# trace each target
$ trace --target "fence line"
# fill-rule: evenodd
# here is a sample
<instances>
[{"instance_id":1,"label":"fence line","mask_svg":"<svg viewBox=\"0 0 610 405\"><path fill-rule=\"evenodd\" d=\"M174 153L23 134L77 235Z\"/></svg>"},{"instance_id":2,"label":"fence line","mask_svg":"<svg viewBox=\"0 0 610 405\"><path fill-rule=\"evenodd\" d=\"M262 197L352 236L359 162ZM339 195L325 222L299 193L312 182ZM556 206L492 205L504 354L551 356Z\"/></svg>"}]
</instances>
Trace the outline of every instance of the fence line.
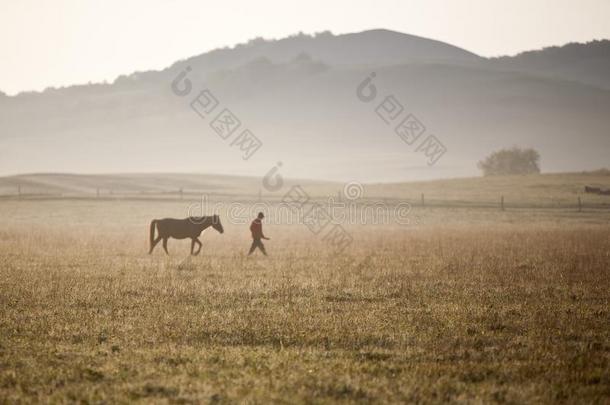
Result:
<instances>
[{"instance_id":1,"label":"fence line","mask_svg":"<svg viewBox=\"0 0 610 405\"><path fill-rule=\"evenodd\" d=\"M136 191L107 189L105 193L98 187L90 193L27 193L19 186L16 194L0 194L0 201L21 200L88 200L111 201L121 200L130 201L148 201L163 202L182 201L187 202L200 201L202 196L206 196L208 202L218 202L253 203L258 202L281 203L282 195L264 196L260 190L253 194L243 193L222 193L179 189L174 191ZM368 204L381 203L391 206L407 203L414 207L429 209L440 208L493 208L505 211L512 209L573 209L581 213L584 209L610 209L610 198L605 202L585 202L580 195L575 196L573 204L566 200L551 202L547 200L529 201L524 202L505 200L504 195L500 195L497 201L476 200L444 199L433 199L420 194L420 198L405 198L381 196L370 196L352 201L339 195L333 197L334 201L338 203L364 206ZM311 195L312 202L327 202L331 196L323 195Z\"/></svg>"}]
</instances>

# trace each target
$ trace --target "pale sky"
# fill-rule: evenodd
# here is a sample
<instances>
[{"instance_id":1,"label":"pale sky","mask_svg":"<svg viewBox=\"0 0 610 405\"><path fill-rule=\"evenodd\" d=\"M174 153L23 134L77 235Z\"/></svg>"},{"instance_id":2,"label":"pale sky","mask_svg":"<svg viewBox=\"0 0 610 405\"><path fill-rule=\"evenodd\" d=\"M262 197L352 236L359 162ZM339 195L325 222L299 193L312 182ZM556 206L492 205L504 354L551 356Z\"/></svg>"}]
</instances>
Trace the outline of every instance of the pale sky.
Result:
<instances>
[{"instance_id":1,"label":"pale sky","mask_svg":"<svg viewBox=\"0 0 610 405\"><path fill-rule=\"evenodd\" d=\"M119 74L128 74L136 70L162 69L175 61L220 47L233 45L260 36L266 38L280 38L299 32L312 33L327 30L337 34L384 28L444 41L484 56L512 54L545 46L610 38L610 0L380 0L368 1L346 0L309 0L301 1L273 0L98 0L0 0L0 91L11 94L26 90L41 90L46 87L90 82L113 81Z\"/></svg>"}]
</instances>

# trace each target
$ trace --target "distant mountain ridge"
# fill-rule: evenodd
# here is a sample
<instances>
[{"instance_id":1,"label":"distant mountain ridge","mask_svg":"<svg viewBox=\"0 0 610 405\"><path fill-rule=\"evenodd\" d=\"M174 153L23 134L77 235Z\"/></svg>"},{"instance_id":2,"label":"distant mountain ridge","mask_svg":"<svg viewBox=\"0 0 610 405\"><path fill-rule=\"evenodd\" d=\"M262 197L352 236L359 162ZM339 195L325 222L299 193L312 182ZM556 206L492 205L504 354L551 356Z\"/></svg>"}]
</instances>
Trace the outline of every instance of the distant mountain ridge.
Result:
<instances>
[{"instance_id":1,"label":"distant mountain ridge","mask_svg":"<svg viewBox=\"0 0 610 405\"><path fill-rule=\"evenodd\" d=\"M301 33L277 40L257 38L230 48L220 48L175 62L167 68L159 71L139 71L120 76L112 83L99 83L79 84L57 88L49 87L45 91L50 92L91 89L98 91L109 86L148 82L171 75L188 65L200 74L206 74L217 71L237 68L260 58L265 58L274 63L287 63L301 53L329 65L391 65L415 63L486 64L501 68L565 78L610 89L610 40L596 40L585 43L574 43L521 52L517 55L485 58L458 47L438 41L384 29L377 29L356 33L334 35L328 31L307 35ZM42 93L29 91L20 94L24 96ZM0 97L7 95L0 91Z\"/></svg>"},{"instance_id":2,"label":"distant mountain ridge","mask_svg":"<svg viewBox=\"0 0 610 405\"><path fill-rule=\"evenodd\" d=\"M335 36L325 32L314 36L300 35L273 41L258 39L230 49L221 49L180 61L161 71L138 72L117 78L112 84L81 85L0 98L0 174L32 172L104 172L187 171L261 176L279 160L285 161L284 169L290 177L371 181L395 181L476 175L476 162L495 149L515 145L540 149L543 171L577 171L606 166L610 145L607 130L610 126L610 91L604 85L610 70L605 70L607 42L547 49L507 58L487 59L446 43L385 30L375 30ZM238 115L243 127L252 130L264 143L260 155L245 162L208 127L212 117L203 120L189 108L189 101L203 88L211 89L222 105ZM393 127L382 123L375 110L381 99L393 94L407 112L415 114L426 126L428 133L439 136L449 151L434 168L396 135ZM379 98L369 105L356 98L356 87L374 70ZM184 98L173 95L169 85L188 65L194 93ZM577 53L583 53L586 63L578 64Z\"/></svg>"},{"instance_id":3,"label":"distant mountain ridge","mask_svg":"<svg viewBox=\"0 0 610 405\"><path fill-rule=\"evenodd\" d=\"M198 70L204 71L234 68L260 56L264 56L275 63L287 62L294 58L296 49L303 53L309 54L312 58L333 66L348 65L381 65L402 64L416 62L467 62L481 59L477 55L460 48L442 42L388 30L380 29L349 34L337 35L326 32L312 36L301 34L277 40L265 40L261 38L237 46L231 49L220 49L175 63L169 70L177 69L187 64Z\"/></svg>"},{"instance_id":4,"label":"distant mountain ridge","mask_svg":"<svg viewBox=\"0 0 610 405\"><path fill-rule=\"evenodd\" d=\"M573 80L610 90L610 40L596 40L585 43L570 43L563 46L548 47L541 50L523 52L511 57L506 56L492 59L491 62L502 68Z\"/></svg>"}]
</instances>

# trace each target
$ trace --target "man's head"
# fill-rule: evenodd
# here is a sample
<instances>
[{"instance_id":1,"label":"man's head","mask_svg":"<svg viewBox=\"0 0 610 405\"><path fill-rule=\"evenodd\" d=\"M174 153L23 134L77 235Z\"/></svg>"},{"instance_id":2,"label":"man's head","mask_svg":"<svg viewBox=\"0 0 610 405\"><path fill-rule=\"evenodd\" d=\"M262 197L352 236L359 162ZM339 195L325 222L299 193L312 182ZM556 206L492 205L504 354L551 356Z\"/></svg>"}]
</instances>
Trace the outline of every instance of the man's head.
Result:
<instances>
[{"instance_id":1,"label":"man's head","mask_svg":"<svg viewBox=\"0 0 610 405\"><path fill-rule=\"evenodd\" d=\"M257 218L261 220L265 217L264 216L263 212L259 212Z\"/></svg>"}]
</instances>

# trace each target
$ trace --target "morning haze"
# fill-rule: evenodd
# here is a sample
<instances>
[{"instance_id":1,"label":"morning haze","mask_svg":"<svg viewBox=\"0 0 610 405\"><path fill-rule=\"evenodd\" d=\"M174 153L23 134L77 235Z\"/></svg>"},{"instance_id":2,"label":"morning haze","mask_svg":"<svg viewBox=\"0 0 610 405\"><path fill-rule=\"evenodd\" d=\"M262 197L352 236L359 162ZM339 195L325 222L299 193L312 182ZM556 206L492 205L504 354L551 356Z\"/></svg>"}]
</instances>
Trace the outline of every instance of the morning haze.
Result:
<instances>
[{"instance_id":1,"label":"morning haze","mask_svg":"<svg viewBox=\"0 0 610 405\"><path fill-rule=\"evenodd\" d=\"M312 35L298 34L279 40L255 39L231 48L220 49L181 60L164 69L125 74L108 84L81 85L1 98L0 124L4 154L0 167L2 174L33 172L199 172L250 175L262 175L277 160L289 162L284 169L288 176L338 180L381 181L413 180L477 175L476 162L496 149L517 145L535 148L542 153L542 170L549 172L589 170L605 167L610 149L608 126L610 43L606 40L528 52L514 57L486 58L447 43L389 30L378 29L336 36L328 31ZM202 120L188 105L205 87L265 144L255 159L233 159L234 153L210 127L211 117ZM392 94L406 114L413 114L429 133L442 140L447 152L433 167L394 131L400 120L388 125L380 119L377 107ZM378 100L366 104L357 99L357 87L373 72L377 73L374 83L379 92ZM172 93L171 83L189 66L193 91L187 98Z\"/></svg>"},{"instance_id":2,"label":"morning haze","mask_svg":"<svg viewBox=\"0 0 610 405\"><path fill-rule=\"evenodd\" d=\"M135 0L131 1L27 0L0 4L0 124L0 403L360 404L429 403L607 403L610 396L610 164L610 4L604 0L472 1L196 1Z\"/></svg>"}]
</instances>

